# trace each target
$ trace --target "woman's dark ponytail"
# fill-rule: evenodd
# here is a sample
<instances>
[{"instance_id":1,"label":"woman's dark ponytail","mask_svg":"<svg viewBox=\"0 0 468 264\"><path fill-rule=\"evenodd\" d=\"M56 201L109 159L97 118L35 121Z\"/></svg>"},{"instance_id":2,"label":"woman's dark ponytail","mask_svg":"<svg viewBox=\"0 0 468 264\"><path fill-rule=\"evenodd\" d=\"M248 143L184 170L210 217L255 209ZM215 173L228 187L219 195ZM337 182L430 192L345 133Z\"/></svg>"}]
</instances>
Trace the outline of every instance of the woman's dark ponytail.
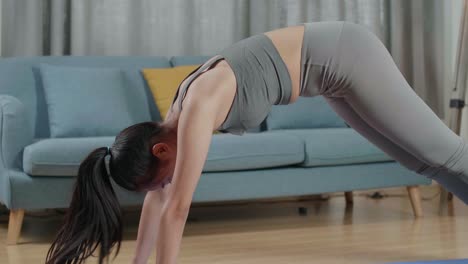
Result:
<instances>
[{"instance_id":1,"label":"woman's dark ponytail","mask_svg":"<svg viewBox=\"0 0 468 264\"><path fill-rule=\"evenodd\" d=\"M109 255L113 247L117 246L115 257L119 253L122 237L122 218L120 206L111 183L105 160L108 153L112 160L112 153L107 146L93 150L80 165L78 175L75 184L70 206L66 213L63 225L60 229L47 254L46 260L46 264L68 263L79 264L84 262L86 258L92 255L99 246L99 263L103 263L104 259Z\"/></svg>"},{"instance_id":2,"label":"woman's dark ponytail","mask_svg":"<svg viewBox=\"0 0 468 264\"><path fill-rule=\"evenodd\" d=\"M99 263L103 263L110 253L116 245L115 257L119 253L123 230L121 209L113 188L111 184L111 180L124 189L131 191L141 191L162 181L156 176L160 163L159 159L153 156L151 151L154 144L176 136L176 130L166 129L157 122L144 122L129 126L121 131L116 137L111 149L104 147L96 149L89 154L80 165L70 205L65 216L64 222L50 248L46 257L46 264L81 264L99 248ZM109 165L107 170L106 156L109 156Z\"/></svg>"}]
</instances>

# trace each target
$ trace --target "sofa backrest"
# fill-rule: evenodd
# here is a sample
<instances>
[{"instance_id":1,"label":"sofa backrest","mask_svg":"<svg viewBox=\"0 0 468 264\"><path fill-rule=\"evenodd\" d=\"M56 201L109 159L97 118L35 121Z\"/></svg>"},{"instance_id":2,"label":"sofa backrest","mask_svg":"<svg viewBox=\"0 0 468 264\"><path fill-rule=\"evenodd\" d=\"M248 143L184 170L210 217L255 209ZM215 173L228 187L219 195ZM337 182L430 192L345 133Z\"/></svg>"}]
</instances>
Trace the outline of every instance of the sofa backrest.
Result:
<instances>
[{"instance_id":1,"label":"sofa backrest","mask_svg":"<svg viewBox=\"0 0 468 264\"><path fill-rule=\"evenodd\" d=\"M315 96L313 97L299 97L297 101L292 104L284 105L273 105L272 108L265 121L265 130L290 129L321 128L347 127L345 122L330 106L322 96Z\"/></svg>"},{"instance_id":2,"label":"sofa backrest","mask_svg":"<svg viewBox=\"0 0 468 264\"><path fill-rule=\"evenodd\" d=\"M12 95L18 99L25 105L29 120L33 121L34 134L36 138L45 138L50 136L48 113L39 72L37 67L40 63L44 63L58 65L82 67L92 67L119 68L124 72L125 76L129 82L133 95L137 97L141 104L135 105L137 112L141 114L138 118L141 122L150 120L157 121L162 120L148 88L140 71L143 68L171 67L171 63L167 58L159 56L83 56L44 56L40 57L20 57L0 59L0 94Z\"/></svg>"}]
</instances>

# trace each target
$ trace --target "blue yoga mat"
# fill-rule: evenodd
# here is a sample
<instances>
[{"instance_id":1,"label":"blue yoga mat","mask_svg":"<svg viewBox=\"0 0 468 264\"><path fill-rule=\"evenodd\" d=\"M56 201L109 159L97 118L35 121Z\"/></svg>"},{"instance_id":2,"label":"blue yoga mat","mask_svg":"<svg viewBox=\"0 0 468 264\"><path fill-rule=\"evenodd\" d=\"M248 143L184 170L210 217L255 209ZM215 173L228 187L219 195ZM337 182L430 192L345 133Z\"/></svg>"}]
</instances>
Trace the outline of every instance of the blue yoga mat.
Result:
<instances>
[{"instance_id":1,"label":"blue yoga mat","mask_svg":"<svg viewBox=\"0 0 468 264\"><path fill-rule=\"evenodd\" d=\"M468 259L455 259L453 260L439 260L425 261L407 262L402 262L386 263L389 264L468 264Z\"/></svg>"}]
</instances>

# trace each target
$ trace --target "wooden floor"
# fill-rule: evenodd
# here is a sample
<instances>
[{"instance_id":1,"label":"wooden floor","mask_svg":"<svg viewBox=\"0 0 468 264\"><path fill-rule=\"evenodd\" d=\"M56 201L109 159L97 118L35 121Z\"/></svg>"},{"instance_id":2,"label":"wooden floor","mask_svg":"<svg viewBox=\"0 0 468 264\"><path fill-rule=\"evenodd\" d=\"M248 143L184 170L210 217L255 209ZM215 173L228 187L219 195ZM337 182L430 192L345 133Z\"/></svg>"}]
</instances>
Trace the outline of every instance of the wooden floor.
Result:
<instances>
[{"instance_id":1,"label":"wooden floor","mask_svg":"<svg viewBox=\"0 0 468 264\"><path fill-rule=\"evenodd\" d=\"M370 191L355 193L354 204L347 207L342 194L333 194L330 199L322 201L260 201L223 205L194 205L185 228L183 242L179 258L179 264L205 263L236 264L253 263L257 264L296 263L376 263L457 258L468 258L468 207L456 199L439 214L437 190L434 186L422 187L424 218L414 219L405 188L397 188L380 190L390 196L382 199L371 199L366 196ZM61 219L61 215L55 211L26 212L22 235L18 245L7 246L5 242L7 231L7 215L2 215L0 222L0 263L18 264L43 263L48 247ZM119 255L112 263L130 263L134 251L139 213L138 209L128 208L125 212L126 229L125 238ZM308 208L308 215L302 216L296 212L299 205ZM155 263L154 252L149 263ZM96 259L91 259L86 263L96 263Z\"/></svg>"}]
</instances>

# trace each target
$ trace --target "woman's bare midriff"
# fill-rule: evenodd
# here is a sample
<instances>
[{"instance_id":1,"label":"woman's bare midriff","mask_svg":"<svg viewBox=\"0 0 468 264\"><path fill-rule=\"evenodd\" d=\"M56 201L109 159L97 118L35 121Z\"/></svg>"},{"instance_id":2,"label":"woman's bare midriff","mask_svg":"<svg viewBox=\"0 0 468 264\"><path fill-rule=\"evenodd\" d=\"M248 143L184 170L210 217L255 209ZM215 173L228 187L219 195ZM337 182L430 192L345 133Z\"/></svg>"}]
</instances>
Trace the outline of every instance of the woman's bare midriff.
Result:
<instances>
[{"instance_id":1,"label":"woman's bare midriff","mask_svg":"<svg viewBox=\"0 0 468 264\"><path fill-rule=\"evenodd\" d=\"M295 102L299 96L300 92L300 84L301 54L304 31L304 25L299 25L278 29L263 33L270 38L278 51L285 64L288 69L290 76L292 84L292 92L290 102L291 103Z\"/></svg>"}]
</instances>

